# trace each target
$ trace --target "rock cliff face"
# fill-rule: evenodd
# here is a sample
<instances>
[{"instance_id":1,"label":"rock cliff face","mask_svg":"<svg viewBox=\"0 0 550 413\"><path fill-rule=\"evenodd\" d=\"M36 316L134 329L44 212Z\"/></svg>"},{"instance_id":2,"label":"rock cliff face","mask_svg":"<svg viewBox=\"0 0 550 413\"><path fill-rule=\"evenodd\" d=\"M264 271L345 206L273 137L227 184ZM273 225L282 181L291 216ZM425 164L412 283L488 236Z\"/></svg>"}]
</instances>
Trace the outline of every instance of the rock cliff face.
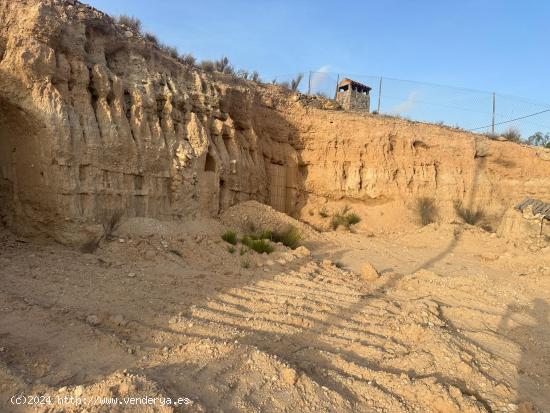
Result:
<instances>
[{"instance_id":1,"label":"rock cliff face","mask_svg":"<svg viewBox=\"0 0 550 413\"><path fill-rule=\"evenodd\" d=\"M294 155L294 149L271 126L272 116L255 109L262 104L258 91L246 86L218 82L195 69L182 65L126 27L115 25L110 17L77 2L1 0L0 5L0 115L1 215L3 220L16 227L46 227L62 234L73 224L100 222L118 210L129 216L179 217L200 212L216 214L222 209L241 200L256 199L267 202L270 196L266 175L271 164L283 168Z\"/></svg>"},{"instance_id":2,"label":"rock cliff face","mask_svg":"<svg viewBox=\"0 0 550 413\"><path fill-rule=\"evenodd\" d=\"M102 230L100 223L119 211L126 215L176 219L201 214L214 214L242 200L255 199L292 214L318 199L351 199L366 203L391 203L397 207L408 208L416 197L424 195L437 197L448 212L453 199L471 198L497 209L526 196L550 198L550 164L548 151L531 149L510 143L490 142L474 135L432 125L417 124L400 120L316 109L304 105L297 96L287 96L276 88L207 74L175 60L128 28L115 24L109 16L73 0L0 0L0 217L4 223L23 232L44 230L64 242L80 242Z\"/></svg>"},{"instance_id":3,"label":"rock cliff face","mask_svg":"<svg viewBox=\"0 0 550 413\"><path fill-rule=\"evenodd\" d=\"M482 136L450 128L380 116L360 116L341 112L313 110L308 115L300 115L295 121L301 145L299 152L301 184L306 198L344 199L371 206L384 205L400 210L412 208L417 198L426 196L434 198L441 209L443 217L450 218L455 215L453 205L457 200L471 206L484 208L488 212L498 215L527 196L550 199L550 153L548 149L530 147L509 142L494 141Z\"/></svg>"}]
</instances>

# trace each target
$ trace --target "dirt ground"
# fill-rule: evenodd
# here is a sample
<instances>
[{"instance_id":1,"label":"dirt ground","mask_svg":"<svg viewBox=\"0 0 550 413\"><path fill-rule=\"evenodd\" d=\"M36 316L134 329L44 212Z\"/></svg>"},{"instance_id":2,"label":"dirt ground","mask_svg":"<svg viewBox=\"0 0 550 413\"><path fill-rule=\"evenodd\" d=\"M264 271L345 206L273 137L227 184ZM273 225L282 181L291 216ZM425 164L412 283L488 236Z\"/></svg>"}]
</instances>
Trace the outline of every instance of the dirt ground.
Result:
<instances>
[{"instance_id":1,"label":"dirt ground","mask_svg":"<svg viewBox=\"0 0 550 413\"><path fill-rule=\"evenodd\" d=\"M23 239L0 229L0 412L7 412L535 412L550 412L550 256L548 246L506 241L480 229L460 224L436 224L396 233L373 234L365 230L320 233L265 206L250 202L231 208L220 219L173 223L138 218L121 222L113 240L102 243L94 253L85 253L47 241ZM220 236L226 229L243 230L250 221L264 228L280 228L290 224L298 226L304 235L304 246L293 251L279 244L271 255L242 252L239 244L232 254ZM362 274L362 268L370 262L381 276ZM27 405L15 405L13 395L26 396ZM157 398L147 405L144 397Z\"/></svg>"}]
</instances>

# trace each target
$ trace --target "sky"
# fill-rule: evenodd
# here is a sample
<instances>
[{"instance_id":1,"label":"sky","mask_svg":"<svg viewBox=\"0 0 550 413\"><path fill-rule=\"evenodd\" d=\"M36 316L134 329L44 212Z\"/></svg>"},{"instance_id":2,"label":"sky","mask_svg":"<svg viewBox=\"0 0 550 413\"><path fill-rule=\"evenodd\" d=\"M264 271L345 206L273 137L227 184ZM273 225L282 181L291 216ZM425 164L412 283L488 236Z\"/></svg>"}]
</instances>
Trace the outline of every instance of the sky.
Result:
<instances>
[{"instance_id":1,"label":"sky","mask_svg":"<svg viewBox=\"0 0 550 413\"><path fill-rule=\"evenodd\" d=\"M461 88L497 92L497 121L502 121L550 107L550 54L547 49L550 38L550 2L539 0L415 0L361 1L249 0L203 0L199 1L177 0L88 0L89 4L112 15L129 14L142 20L144 30L155 33L163 42L177 47L181 53L191 53L199 59L216 59L226 54L235 67L258 71L264 80L287 80L299 72L306 72L305 89L308 71L327 73L313 76L313 86L331 94L338 75L351 75L373 87L373 100L376 106L379 77L383 75L382 110L411 116L424 105L423 111L450 124L447 118L468 119L470 126L482 126L492 110L491 94L481 94L455 89L426 86L422 82L449 85ZM550 132L550 116L543 115L516 123L519 127L531 130L546 128ZM392 81L396 78L413 80L421 83ZM521 100L503 95L521 96Z\"/></svg>"}]
</instances>

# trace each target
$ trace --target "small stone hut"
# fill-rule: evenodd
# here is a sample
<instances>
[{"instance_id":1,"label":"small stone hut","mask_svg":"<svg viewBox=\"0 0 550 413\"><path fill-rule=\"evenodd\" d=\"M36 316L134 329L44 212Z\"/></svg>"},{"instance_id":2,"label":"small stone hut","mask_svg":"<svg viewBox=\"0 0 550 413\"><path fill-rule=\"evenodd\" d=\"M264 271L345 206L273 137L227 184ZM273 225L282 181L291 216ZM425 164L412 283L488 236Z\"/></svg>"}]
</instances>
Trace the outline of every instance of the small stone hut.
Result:
<instances>
[{"instance_id":1,"label":"small stone hut","mask_svg":"<svg viewBox=\"0 0 550 413\"><path fill-rule=\"evenodd\" d=\"M370 110L370 97L369 93L371 89L370 87L361 83L347 78L345 78L338 83L336 98L337 102L341 105L344 110L360 111L369 112Z\"/></svg>"}]
</instances>

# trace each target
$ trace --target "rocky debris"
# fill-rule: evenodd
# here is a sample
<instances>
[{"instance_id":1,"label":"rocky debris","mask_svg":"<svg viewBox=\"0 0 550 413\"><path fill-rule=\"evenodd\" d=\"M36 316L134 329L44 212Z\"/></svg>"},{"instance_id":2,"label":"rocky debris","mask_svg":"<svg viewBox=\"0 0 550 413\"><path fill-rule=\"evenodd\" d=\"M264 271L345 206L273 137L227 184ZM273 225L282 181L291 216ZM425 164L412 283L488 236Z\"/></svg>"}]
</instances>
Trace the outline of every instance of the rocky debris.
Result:
<instances>
[{"instance_id":1,"label":"rocky debris","mask_svg":"<svg viewBox=\"0 0 550 413\"><path fill-rule=\"evenodd\" d=\"M364 279L370 281L378 279L380 275L379 274L372 264L367 261L363 263L361 271L361 274Z\"/></svg>"},{"instance_id":2,"label":"rocky debris","mask_svg":"<svg viewBox=\"0 0 550 413\"><path fill-rule=\"evenodd\" d=\"M98 316L94 315L88 315L86 318L86 322L92 326L97 326L101 324L101 322Z\"/></svg>"},{"instance_id":3,"label":"rocky debris","mask_svg":"<svg viewBox=\"0 0 550 413\"><path fill-rule=\"evenodd\" d=\"M109 319L109 321L113 324L117 326L121 326L123 327L127 325L127 320L120 314L116 314L118 315L111 316Z\"/></svg>"}]
</instances>

